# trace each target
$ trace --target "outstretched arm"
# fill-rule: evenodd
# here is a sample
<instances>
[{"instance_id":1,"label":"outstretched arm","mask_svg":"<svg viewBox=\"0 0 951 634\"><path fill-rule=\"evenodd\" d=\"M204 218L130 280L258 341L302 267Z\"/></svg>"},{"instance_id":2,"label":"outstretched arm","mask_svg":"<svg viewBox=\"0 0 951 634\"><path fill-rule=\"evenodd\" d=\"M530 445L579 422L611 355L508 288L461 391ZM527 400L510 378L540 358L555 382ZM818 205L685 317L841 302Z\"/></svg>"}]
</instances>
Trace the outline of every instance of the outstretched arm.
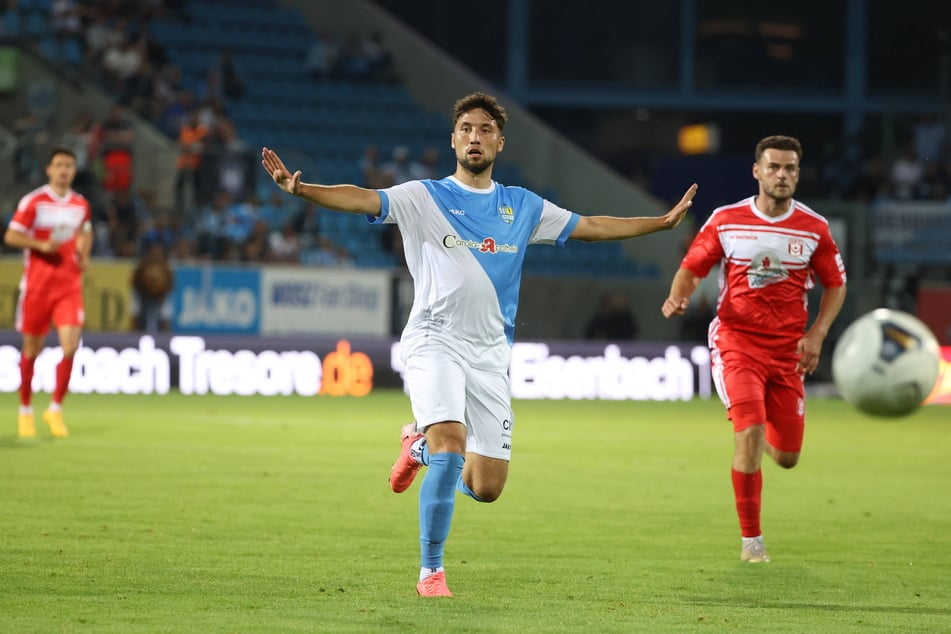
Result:
<instances>
[{"instance_id":1,"label":"outstretched arm","mask_svg":"<svg viewBox=\"0 0 951 634\"><path fill-rule=\"evenodd\" d=\"M664 316L668 318L674 315L683 315L689 304L689 299L698 286L701 279L688 269L681 267L674 276L668 298L664 302L661 309Z\"/></svg>"},{"instance_id":2,"label":"outstretched arm","mask_svg":"<svg viewBox=\"0 0 951 634\"><path fill-rule=\"evenodd\" d=\"M279 187L286 192L303 198L322 207L332 210L378 216L381 211L381 197L376 191L352 185L321 185L301 182L301 170L291 173L277 154L265 146L262 150L262 165Z\"/></svg>"},{"instance_id":3,"label":"outstretched arm","mask_svg":"<svg viewBox=\"0 0 951 634\"><path fill-rule=\"evenodd\" d=\"M681 222L692 204L692 200L697 190L697 184L692 184L678 203L664 215L655 217L582 216L569 238L588 242L627 239L659 231L674 229Z\"/></svg>"}]
</instances>

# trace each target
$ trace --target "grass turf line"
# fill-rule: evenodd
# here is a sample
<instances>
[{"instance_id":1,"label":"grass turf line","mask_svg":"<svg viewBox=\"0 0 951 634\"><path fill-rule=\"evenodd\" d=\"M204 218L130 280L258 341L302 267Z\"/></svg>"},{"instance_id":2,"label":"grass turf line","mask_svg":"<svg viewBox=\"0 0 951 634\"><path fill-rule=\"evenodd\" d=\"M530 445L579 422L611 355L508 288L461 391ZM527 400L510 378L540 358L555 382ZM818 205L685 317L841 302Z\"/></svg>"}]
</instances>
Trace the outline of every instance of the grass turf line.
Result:
<instances>
[{"instance_id":1,"label":"grass turf line","mask_svg":"<svg viewBox=\"0 0 951 634\"><path fill-rule=\"evenodd\" d=\"M861 416L840 401L810 400L803 459L794 471L764 466L764 530L773 561L765 566L742 565L729 477L731 435L718 402L660 403L581 401L517 401L513 464L506 492L496 504L481 505L459 496L446 562L453 600L420 601L413 591L418 562L416 484L403 496L390 493L385 478L398 449L398 428L412 416L403 393L383 390L366 399L70 395L65 412L72 437L53 441L39 420L37 441L15 439L16 396L0 394L0 410L10 414L0 438L1 533L0 632L36 632L595 631L938 631L951 627L951 509L946 496L951 477L951 411L930 406L903 420L884 421Z\"/></svg>"}]
</instances>

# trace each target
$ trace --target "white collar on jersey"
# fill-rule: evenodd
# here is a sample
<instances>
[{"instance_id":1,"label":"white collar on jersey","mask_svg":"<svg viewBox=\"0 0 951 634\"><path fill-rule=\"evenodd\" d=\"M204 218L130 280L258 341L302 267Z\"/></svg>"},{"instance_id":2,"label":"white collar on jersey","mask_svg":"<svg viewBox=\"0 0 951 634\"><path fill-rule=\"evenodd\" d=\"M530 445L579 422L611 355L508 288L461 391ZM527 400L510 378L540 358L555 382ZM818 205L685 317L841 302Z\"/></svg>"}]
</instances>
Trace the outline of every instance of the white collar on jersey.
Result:
<instances>
[{"instance_id":1,"label":"white collar on jersey","mask_svg":"<svg viewBox=\"0 0 951 634\"><path fill-rule=\"evenodd\" d=\"M65 196L59 196L48 184L43 186L44 191L55 200L62 203L68 201L73 193L71 189L68 189Z\"/></svg>"},{"instance_id":2,"label":"white collar on jersey","mask_svg":"<svg viewBox=\"0 0 951 634\"><path fill-rule=\"evenodd\" d=\"M755 215L767 222L774 223L780 222L790 217L795 209L796 203L795 199L791 199L789 208L786 213L779 216L773 217L766 214L759 209L756 204L756 196L752 196L750 199L750 206Z\"/></svg>"},{"instance_id":3,"label":"white collar on jersey","mask_svg":"<svg viewBox=\"0 0 951 634\"><path fill-rule=\"evenodd\" d=\"M490 187L484 189L480 189L469 186L456 179L455 176L449 176L448 179L454 182L458 186L463 189L470 192L475 193L484 194L493 192L496 186L495 181L492 181Z\"/></svg>"}]
</instances>

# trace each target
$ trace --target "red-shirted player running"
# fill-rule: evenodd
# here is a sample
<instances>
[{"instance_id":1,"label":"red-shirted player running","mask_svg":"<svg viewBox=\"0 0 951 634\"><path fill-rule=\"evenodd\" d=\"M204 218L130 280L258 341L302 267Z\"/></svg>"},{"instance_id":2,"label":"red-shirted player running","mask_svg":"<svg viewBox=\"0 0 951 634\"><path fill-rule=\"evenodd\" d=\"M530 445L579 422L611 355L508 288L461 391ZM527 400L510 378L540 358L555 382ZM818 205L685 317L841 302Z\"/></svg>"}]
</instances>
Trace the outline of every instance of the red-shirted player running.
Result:
<instances>
[{"instance_id":1,"label":"red-shirted player running","mask_svg":"<svg viewBox=\"0 0 951 634\"><path fill-rule=\"evenodd\" d=\"M82 272L87 266L92 243L90 206L85 198L70 189L77 170L75 156L70 150L54 149L51 154L46 170L48 184L31 192L22 198L4 236L5 244L24 250L24 274L21 280L16 319L16 327L22 334L20 404L18 420L19 437L34 437L35 431L32 404L32 384L35 359L41 351L51 322L55 325L64 356L56 369L56 384L49 408L44 413L43 418L54 437L66 437L69 431L63 422L61 405L66 393L84 321L82 289Z\"/></svg>"},{"instance_id":2,"label":"red-shirted player running","mask_svg":"<svg viewBox=\"0 0 951 634\"><path fill-rule=\"evenodd\" d=\"M742 538L741 561L768 562L760 525L762 478L760 467L764 451L781 467L792 468L798 463L804 431L804 374L811 374L817 366L822 344L845 299L846 277L843 262L824 217L792 198L799 180L802 149L799 140L786 136L770 136L758 142L751 174L759 183L759 195L715 210L694 239L672 283L670 292L661 309L665 317L684 313L690 296L715 264L721 264L716 316L709 326L709 344L712 354L713 379L735 431L732 479ZM824 289L815 321L807 331L807 295L817 277Z\"/></svg>"}]
</instances>

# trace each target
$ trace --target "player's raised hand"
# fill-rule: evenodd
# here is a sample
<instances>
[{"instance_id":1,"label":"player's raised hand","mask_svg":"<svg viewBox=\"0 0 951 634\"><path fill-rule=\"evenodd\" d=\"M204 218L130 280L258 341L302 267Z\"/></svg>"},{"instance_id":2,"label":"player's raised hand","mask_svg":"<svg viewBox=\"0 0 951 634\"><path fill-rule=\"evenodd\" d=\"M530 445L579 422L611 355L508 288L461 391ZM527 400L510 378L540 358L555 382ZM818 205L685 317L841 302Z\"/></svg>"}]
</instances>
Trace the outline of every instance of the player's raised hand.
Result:
<instances>
[{"instance_id":1,"label":"player's raised hand","mask_svg":"<svg viewBox=\"0 0 951 634\"><path fill-rule=\"evenodd\" d=\"M679 225L692 205L692 201L698 189L698 185L694 182L687 190L679 202L664 215L664 221L667 229L672 229Z\"/></svg>"},{"instance_id":2,"label":"player's raised hand","mask_svg":"<svg viewBox=\"0 0 951 634\"><path fill-rule=\"evenodd\" d=\"M300 185L301 171L299 170L291 174L277 154L272 150L266 147L262 147L262 165L277 185L286 192L295 195L298 193Z\"/></svg>"}]
</instances>

